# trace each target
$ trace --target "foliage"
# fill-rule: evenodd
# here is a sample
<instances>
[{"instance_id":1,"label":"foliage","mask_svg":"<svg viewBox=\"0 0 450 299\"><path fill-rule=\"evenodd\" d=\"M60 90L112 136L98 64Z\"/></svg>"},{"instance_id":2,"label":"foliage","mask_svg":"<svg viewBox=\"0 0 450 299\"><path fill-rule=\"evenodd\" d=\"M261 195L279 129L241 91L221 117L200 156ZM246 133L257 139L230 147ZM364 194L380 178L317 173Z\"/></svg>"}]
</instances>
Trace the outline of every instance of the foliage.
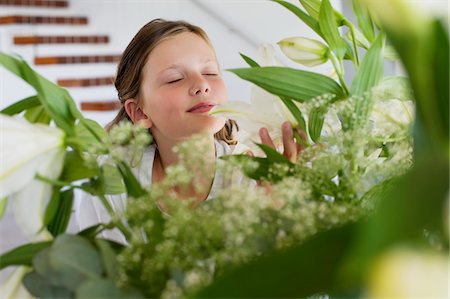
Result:
<instances>
[{"instance_id":1,"label":"foliage","mask_svg":"<svg viewBox=\"0 0 450 299\"><path fill-rule=\"evenodd\" d=\"M264 156L233 155L225 157L215 164L228 186L215 195L215 199L201 203L190 195L190 183L198 191L210 187L202 184L207 169L215 166L204 159L205 138L196 136L176 149L181 158L180 164L167 168L165 180L147 189L140 184L133 171L150 140L146 130L124 122L108 134L96 122L84 118L67 92L34 72L23 60L0 53L0 64L32 85L38 93L1 110L2 117L9 120L23 118L29 123L54 127L58 136L57 150L63 152L63 168L51 177L34 170L32 179L49 189L40 223L43 240L16 248L0 256L0 269L14 265L28 266L19 273L27 290L35 296L52 298L121 297L125 298L156 297L304 297L326 294L339 297L359 297L368 294L381 294L376 286L385 270L372 269L389 269L390 250L398 245L419 248L416 252L421 256L425 249L440 257L448 255L448 230L443 226L442 211L448 197L448 80L448 38L440 22L423 21L419 27L412 19L399 24L373 0L353 1L358 27L331 7L329 0L300 0L301 7L281 0L275 0L317 33L324 40L320 44L300 38L279 43L284 53L296 61L312 65L331 60L338 80L313 72L277 66L260 66L255 60L243 55L251 68L230 71L266 90L292 114L295 137L304 147L301 157L294 164L269 146L257 145ZM65 233L73 202L74 190L81 190L99 198L111 217L110 222L96 225L73 236ZM402 60L410 78L383 76L383 66L386 50L386 36ZM125 246L99 238L101 231L118 228L128 241ZM129 199L125 216L113 209L107 197L123 194ZM349 86L344 80L343 60L350 60L357 73ZM396 0L393 6L400 15L407 10ZM410 87L414 90L417 112L415 116L410 101L413 94ZM16 199L15 195L2 200L0 207ZM313 60L304 58L308 51L314 52ZM348 34L340 35L341 26L349 29Z\"/></svg>"}]
</instances>

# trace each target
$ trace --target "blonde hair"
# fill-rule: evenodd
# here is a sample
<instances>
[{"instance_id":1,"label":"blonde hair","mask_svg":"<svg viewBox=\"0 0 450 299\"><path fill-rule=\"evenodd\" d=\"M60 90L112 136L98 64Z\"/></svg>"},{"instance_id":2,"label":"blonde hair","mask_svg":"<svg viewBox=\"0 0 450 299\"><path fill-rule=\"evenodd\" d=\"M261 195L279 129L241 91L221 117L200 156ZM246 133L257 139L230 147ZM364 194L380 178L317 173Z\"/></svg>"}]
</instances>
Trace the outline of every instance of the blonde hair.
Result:
<instances>
[{"instance_id":1,"label":"blonde hair","mask_svg":"<svg viewBox=\"0 0 450 299\"><path fill-rule=\"evenodd\" d=\"M139 102L139 95L142 78L142 72L148 56L159 43L166 38L184 32L191 32L201 37L212 47L212 45L205 31L199 27L183 21L168 21L161 19L155 19L144 25L134 37L125 50L118 65L117 73L115 81L115 85L121 105L120 110L117 115L106 127L108 131L123 120L131 120L124 107L125 101L132 98ZM228 144L236 144L233 134L233 129L239 130L237 123L233 120L228 119L221 130L213 136L218 140L222 140Z\"/></svg>"}]
</instances>

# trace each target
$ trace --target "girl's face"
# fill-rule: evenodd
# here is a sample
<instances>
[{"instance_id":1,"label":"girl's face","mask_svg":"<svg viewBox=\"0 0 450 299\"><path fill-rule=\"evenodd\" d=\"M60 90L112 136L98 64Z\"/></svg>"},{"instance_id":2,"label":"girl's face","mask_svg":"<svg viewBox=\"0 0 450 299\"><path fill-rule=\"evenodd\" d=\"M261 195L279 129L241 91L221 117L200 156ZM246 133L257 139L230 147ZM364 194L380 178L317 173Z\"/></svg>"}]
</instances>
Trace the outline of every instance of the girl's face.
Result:
<instances>
[{"instance_id":1,"label":"girl's face","mask_svg":"<svg viewBox=\"0 0 450 299\"><path fill-rule=\"evenodd\" d=\"M213 134L219 131L225 124L225 118L208 115L209 110L227 100L227 94L225 86L220 74L214 51L204 39L193 33L185 32L166 39L159 43L149 55L143 70L143 80L141 86L141 107L151 124L151 131L157 142L166 141L176 141L183 140L196 133L205 132Z\"/></svg>"}]
</instances>

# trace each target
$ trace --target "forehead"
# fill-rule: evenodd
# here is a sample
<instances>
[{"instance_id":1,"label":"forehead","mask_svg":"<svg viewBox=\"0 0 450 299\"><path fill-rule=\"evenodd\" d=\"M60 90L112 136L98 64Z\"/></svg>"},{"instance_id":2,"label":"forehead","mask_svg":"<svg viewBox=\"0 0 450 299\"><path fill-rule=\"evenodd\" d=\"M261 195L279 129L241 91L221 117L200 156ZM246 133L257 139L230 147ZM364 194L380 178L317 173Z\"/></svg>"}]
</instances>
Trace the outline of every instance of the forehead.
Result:
<instances>
[{"instance_id":1,"label":"forehead","mask_svg":"<svg viewBox=\"0 0 450 299\"><path fill-rule=\"evenodd\" d=\"M209 60L216 61L215 55L214 51L208 42L207 42L200 36L191 32L184 32L164 39L155 47L149 55L144 70L146 72L157 73L173 65L178 65L198 63Z\"/></svg>"}]
</instances>

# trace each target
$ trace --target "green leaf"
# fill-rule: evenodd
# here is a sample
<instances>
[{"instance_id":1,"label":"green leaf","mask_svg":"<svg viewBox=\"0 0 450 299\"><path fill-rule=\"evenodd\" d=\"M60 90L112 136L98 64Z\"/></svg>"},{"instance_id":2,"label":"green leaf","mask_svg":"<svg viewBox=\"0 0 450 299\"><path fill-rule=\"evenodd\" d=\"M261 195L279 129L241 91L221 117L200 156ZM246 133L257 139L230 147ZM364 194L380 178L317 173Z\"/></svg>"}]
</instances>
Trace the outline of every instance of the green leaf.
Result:
<instances>
[{"instance_id":1,"label":"green leaf","mask_svg":"<svg viewBox=\"0 0 450 299\"><path fill-rule=\"evenodd\" d=\"M313 108L310 112L308 119L308 130L311 138L315 143L319 142L324 122L325 116L327 112L327 108L325 107L319 107L317 108Z\"/></svg>"},{"instance_id":2,"label":"green leaf","mask_svg":"<svg viewBox=\"0 0 450 299\"><path fill-rule=\"evenodd\" d=\"M102 144L108 140L108 135L105 129L99 125L96 121L88 119L82 119L75 127L76 136L83 142L84 149L88 148L94 144Z\"/></svg>"},{"instance_id":3,"label":"green leaf","mask_svg":"<svg viewBox=\"0 0 450 299\"><path fill-rule=\"evenodd\" d=\"M241 53L240 54L240 55L246 62L250 67L260 67L260 65L255 61L249 57Z\"/></svg>"},{"instance_id":4,"label":"green leaf","mask_svg":"<svg viewBox=\"0 0 450 299\"><path fill-rule=\"evenodd\" d=\"M114 166L110 164L104 164L101 166L102 180L102 181L104 189L104 193L107 194L122 194L126 192L127 190L123 180L122 176L117 167Z\"/></svg>"},{"instance_id":5,"label":"green leaf","mask_svg":"<svg viewBox=\"0 0 450 299\"><path fill-rule=\"evenodd\" d=\"M360 0L354 0L352 1L354 13L356 17L358 26L362 31L363 35L369 40L367 41L373 42L375 37L374 27L372 21L370 14L367 8L363 5L362 5Z\"/></svg>"},{"instance_id":6,"label":"green leaf","mask_svg":"<svg viewBox=\"0 0 450 299\"><path fill-rule=\"evenodd\" d=\"M24 115L25 119L32 123L36 123L49 124L51 120L50 116L46 110L42 105L41 105L34 107L27 110Z\"/></svg>"},{"instance_id":7,"label":"green leaf","mask_svg":"<svg viewBox=\"0 0 450 299\"><path fill-rule=\"evenodd\" d=\"M72 298L73 294L67 288L60 286L56 286L51 283L48 278L40 274L35 271L33 271L24 275L23 279L23 283L25 287L31 295L35 296L38 298Z\"/></svg>"},{"instance_id":8,"label":"green leaf","mask_svg":"<svg viewBox=\"0 0 450 299\"><path fill-rule=\"evenodd\" d=\"M263 144L256 143L257 146L266 154L267 158L271 164L274 163L281 163L292 164L287 157L286 157L280 153L276 150L267 145Z\"/></svg>"},{"instance_id":9,"label":"green leaf","mask_svg":"<svg viewBox=\"0 0 450 299\"><path fill-rule=\"evenodd\" d=\"M65 131L70 137L74 132L73 128L74 126L75 118L83 118L83 117L76 107L76 105L66 90L49 81L31 69L29 65L24 60L18 59L3 53L0 53L0 63L7 69L28 83L37 91L37 95L41 103L58 127Z\"/></svg>"},{"instance_id":10,"label":"green leaf","mask_svg":"<svg viewBox=\"0 0 450 299\"><path fill-rule=\"evenodd\" d=\"M117 162L117 168L121 174L127 191L128 195L132 197L137 198L146 194L146 192L142 187L141 185L132 172L130 168L127 164L123 162L119 162L118 164Z\"/></svg>"},{"instance_id":11,"label":"green leaf","mask_svg":"<svg viewBox=\"0 0 450 299\"><path fill-rule=\"evenodd\" d=\"M52 241L44 241L46 242L31 243L17 247L5 253L0 256L0 270L12 265L22 265L31 266L33 257L40 251L48 247L52 244Z\"/></svg>"},{"instance_id":12,"label":"green leaf","mask_svg":"<svg viewBox=\"0 0 450 299\"><path fill-rule=\"evenodd\" d=\"M306 123L305 121L302 113L298 106L290 99L285 97L280 97L281 100L291 113L296 121L297 123L303 131L303 132L307 132L306 127Z\"/></svg>"},{"instance_id":13,"label":"green leaf","mask_svg":"<svg viewBox=\"0 0 450 299\"><path fill-rule=\"evenodd\" d=\"M44 267L38 267L39 256L36 256L33 262L38 273L48 276L53 279L56 285L64 286L70 290L74 290L83 282L87 279L94 279L100 277L102 270L102 265L100 255L93 245L87 240L80 236L74 235L61 235L56 238L54 243L47 254L43 256ZM44 260L48 258L48 261Z\"/></svg>"},{"instance_id":14,"label":"green leaf","mask_svg":"<svg viewBox=\"0 0 450 299\"><path fill-rule=\"evenodd\" d=\"M300 246L278 251L266 256L257 259L233 270L216 279L214 283L199 293L193 298L306 298L318 293L326 292L332 289L338 266L342 261L352 242L352 234L355 228L353 224L317 234Z\"/></svg>"},{"instance_id":15,"label":"green leaf","mask_svg":"<svg viewBox=\"0 0 450 299\"><path fill-rule=\"evenodd\" d=\"M5 213L8 201L9 196L7 196L1 199L0 200L0 220L2 219Z\"/></svg>"},{"instance_id":16,"label":"green leaf","mask_svg":"<svg viewBox=\"0 0 450 299\"><path fill-rule=\"evenodd\" d=\"M338 29L337 23L334 12L329 0L322 0L320 8L319 19L319 23L320 29L323 34L323 37L327 42L330 48L340 60L343 58L346 52L346 44L340 35Z\"/></svg>"},{"instance_id":17,"label":"green leaf","mask_svg":"<svg viewBox=\"0 0 450 299\"><path fill-rule=\"evenodd\" d=\"M271 0L274 2L278 3L286 8L296 15L303 22L320 36L322 37L322 33L320 29L319 24L316 20L307 14L302 10L296 6L288 2L279 0Z\"/></svg>"},{"instance_id":18,"label":"green leaf","mask_svg":"<svg viewBox=\"0 0 450 299\"><path fill-rule=\"evenodd\" d=\"M380 33L374 42L371 47L367 52L362 61L359 68L356 73L352 83L351 90L351 94L360 95L369 90L380 82L383 76L384 66L383 54L384 42L384 38L382 33Z\"/></svg>"},{"instance_id":19,"label":"green leaf","mask_svg":"<svg viewBox=\"0 0 450 299\"><path fill-rule=\"evenodd\" d=\"M119 273L119 265L117 259L116 254L108 242L102 239L95 239L95 243L100 252L101 257L103 266L108 277L109 278L115 281L117 280Z\"/></svg>"},{"instance_id":20,"label":"green leaf","mask_svg":"<svg viewBox=\"0 0 450 299\"><path fill-rule=\"evenodd\" d=\"M20 113L25 110L36 107L41 105L39 98L35 95L34 95L21 100L14 103L0 111L0 113L8 115L14 115Z\"/></svg>"},{"instance_id":21,"label":"green leaf","mask_svg":"<svg viewBox=\"0 0 450 299\"><path fill-rule=\"evenodd\" d=\"M72 210L74 195L73 189L69 189L60 193L58 204L55 215L54 216L49 223L47 227L49 231L53 236L57 236L65 232L72 214Z\"/></svg>"},{"instance_id":22,"label":"green leaf","mask_svg":"<svg viewBox=\"0 0 450 299\"><path fill-rule=\"evenodd\" d=\"M85 160L81 157L79 153L74 151L67 151L65 158L63 171L61 175L60 180L70 182L76 181L81 179L94 177L97 173L97 168L93 165L87 164Z\"/></svg>"},{"instance_id":23,"label":"green leaf","mask_svg":"<svg viewBox=\"0 0 450 299\"><path fill-rule=\"evenodd\" d=\"M364 222L358 230L353 249L347 253L349 261L343 269L342 277L350 286L359 285L367 270L377 255L388 248L392 248L399 244L411 243L420 244L424 242L424 230L438 232L443 236L447 236L443 222L443 212L446 208L446 203L448 199L449 174L448 161L444 160L437 160L432 157L422 157L416 163L413 169L406 175L399 179L393 180L389 193L383 193L379 200L377 212L368 221Z\"/></svg>"},{"instance_id":24,"label":"green leaf","mask_svg":"<svg viewBox=\"0 0 450 299\"><path fill-rule=\"evenodd\" d=\"M104 279L97 279L93 280L90 280L83 283L76 289L76 298L93 298L91 299L98 298L123 298L120 291L112 280Z\"/></svg>"},{"instance_id":25,"label":"green leaf","mask_svg":"<svg viewBox=\"0 0 450 299\"><path fill-rule=\"evenodd\" d=\"M44 226L47 226L52 220L55 216L58 210L60 199L60 190L58 187L54 187L53 190L52 194L46 209L43 222Z\"/></svg>"},{"instance_id":26,"label":"green leaf","mask_svg":"<svg viewBox=\"0 0 450 299\"><path fill-rule=\"evenodd\" d=\"M299 0L301 4L311 17L312 17L317 20L319 20L320 2L321 4L320 0Z\"/></svg>"},{"instance_id":27,"label":"green leaf","mask_svg":"<svg viewBox=\"0 0 450 299\"><path fill-rule=\"evenodd\" d=\"M337 82L330 78L320 74L291 68L281 67L261 67L257 68L253 68L231 69L227 70L234 73L241 78L251 82L271 93L280 96L289 98L299 102L303 102L324 94L335 94L335 100L345 98L345 92Z\"/></svg>"}]
</instances>

